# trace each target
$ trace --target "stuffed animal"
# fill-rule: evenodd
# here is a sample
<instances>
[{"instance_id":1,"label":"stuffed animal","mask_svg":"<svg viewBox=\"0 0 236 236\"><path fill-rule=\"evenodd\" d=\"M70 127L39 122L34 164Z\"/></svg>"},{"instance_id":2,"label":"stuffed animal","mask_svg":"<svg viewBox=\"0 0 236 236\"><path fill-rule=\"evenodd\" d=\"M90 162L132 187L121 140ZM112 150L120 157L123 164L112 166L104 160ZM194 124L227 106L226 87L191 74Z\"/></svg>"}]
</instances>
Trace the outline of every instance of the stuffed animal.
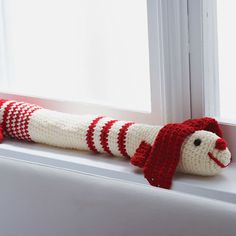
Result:
<instances>
[{"instance_id":1,"label":"stuffed animal","mask_svg":"<svg viewBox=\"0 0 236 236\"><path fill-rule=\"evenodd\" d=\"M221 130L216 120L208 117L184 121L183 123L169 124L163 126L154 126L118 120L102 116L84 115L73 115L44 109L38 106L22 102L2 100L0 102L0 123L4 135L13 138L67 148L82 150L89 150L95 153L106 153L111 155L127 157L131 158L131 163L143 169L144 175L151 185L169 189L170 188L174 174L177 170L186 173L207 176L211 176L216 174L229 165L231 161L231 155L223 138Z\"/></svg>"}]
</instances>

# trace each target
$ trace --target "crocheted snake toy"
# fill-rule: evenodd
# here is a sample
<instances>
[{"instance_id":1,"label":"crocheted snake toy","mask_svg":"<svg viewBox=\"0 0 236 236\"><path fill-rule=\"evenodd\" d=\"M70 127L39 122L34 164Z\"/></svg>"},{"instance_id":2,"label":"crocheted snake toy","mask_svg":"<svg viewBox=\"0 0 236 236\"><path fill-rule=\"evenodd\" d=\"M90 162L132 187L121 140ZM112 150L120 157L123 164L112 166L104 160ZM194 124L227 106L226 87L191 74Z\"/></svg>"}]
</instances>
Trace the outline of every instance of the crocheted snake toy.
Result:
<instances>
[{"instance_id":1,"label":"crocheted snake toy","mask_svg":"<svg viewBox=\"0 0 236 236\"><path fill-rule=\"evenodd\" d=\"M143 168L144 175L151 185L170 189L173 176L177 170L186 173L207 176L211 176L217 174L222 169L229 165L231 161L231 155L223 138L221 130L216 120L208 117L184 121L184 123L168 124L163 127L159 126L154 126L124 121L120 121L106 117L89 115L84 115L80 116L62 113L42 108L38 106L26 103L0 99L0 141L4 136L66 148L70 148L82 150L89 150L95 153L107 153L111 155L119 156L130 157L133 165Z\"/></svg>"}]
</instances>

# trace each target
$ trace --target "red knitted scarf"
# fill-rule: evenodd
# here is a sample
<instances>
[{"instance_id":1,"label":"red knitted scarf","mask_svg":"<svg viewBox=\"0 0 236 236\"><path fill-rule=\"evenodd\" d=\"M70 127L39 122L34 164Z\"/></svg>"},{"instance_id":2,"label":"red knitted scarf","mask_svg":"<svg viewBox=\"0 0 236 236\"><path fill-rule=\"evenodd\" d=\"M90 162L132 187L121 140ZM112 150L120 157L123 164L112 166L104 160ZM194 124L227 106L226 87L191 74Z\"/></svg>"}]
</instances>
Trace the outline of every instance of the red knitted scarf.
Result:
<instances>
[{"instance_id":1,"label":"red knitted scarf","mask_svg":"<svg viewBox=\"0 0 236 236\"><path fill-rule=\"evenodd\" d=\"M132 164L143 168L144 173L145 177L151 185L169 189L172 183L172 179L175 172L180 159L180 153L182 144L186 137L198 130L204 130L216 133L220 137L222 137L222 133L220 128L216 120L212 118L205 117L205 118L196 119L188 120L182 123L170 124L165 125L160 131L157 136L152 146L144 142L142 142L134 155L131 159Z\"/></svg>"}]
</instances>

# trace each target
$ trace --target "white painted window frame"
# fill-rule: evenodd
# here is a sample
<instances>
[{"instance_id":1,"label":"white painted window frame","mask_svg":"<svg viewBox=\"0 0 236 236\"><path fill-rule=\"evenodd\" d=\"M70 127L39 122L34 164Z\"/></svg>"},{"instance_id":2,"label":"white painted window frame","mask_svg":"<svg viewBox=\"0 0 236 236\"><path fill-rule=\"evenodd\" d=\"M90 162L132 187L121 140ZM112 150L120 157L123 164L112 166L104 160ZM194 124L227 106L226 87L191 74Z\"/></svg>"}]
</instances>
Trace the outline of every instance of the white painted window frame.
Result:
<instances>
[{"instance_id":1,"label":"white painted window frame","mask_svg":"<svg viewBox=\"0 0 236 236\"><path fill-rule=\"evenodd\" d=\"M216 5L216 0L188 0L189 22L189 34L190 56L190 68L191 74L190 78L191 88L191 101L192 117L211 116L219 117L219 87L217 50Z\"/></svg>"},{"instance_id":2,"label":"white painted window frame","mask_svg":"<svg viewBox=\"0 0 236 236\"><path fill-rule=\"evenodd\" d=\"M116 117L122 119L126 119L153 124L159 124L169 122L177 122L192 117L197 117L205 115L217 114L217 101L213 96L217 96L218 90L214 90L214 93L208 93L207 98L205 93L217 80L215 68L211 66L216 65L209 60L207 65L205 59L211 55L211 51L205 51L214 49L202 44L210 41L203 37L203 24L204 26L205 37L207 31L209 38L211 34L208 30L209 25L203 23L204 18L203 9L207 9L208 0L147 0L148 6L150 65L152 108L153 112L149 114L126 111L94 104L89 104L78 102L62 101L33 97L29 97L22 95L4 92L0 90L0 97L8 99L16 99L39 104L49 108L66 112L79 113L98 113ZM79 160L76 151L75 157L67 151L64 152L60 150L60 155L55 155L53 148L46 147L36 144L28 148L28 144L17 143L6 143L0 146L1 155L9 159L24 161L38 165L42 165L89 174L99 175L124 181L128 180L139 184L144 180L131 176L132 174L114 164L115 168L122 173L118 173L108 165L104 165L105 160L101 160L102 164L100 170L97 162L92 165L81 152ZM235 203L235 193L230 190L234 185L235 167L227 169L227 177L220 181L216 177L215 182L210 179L204 183L198 178L181 177L174 182L174 190L230 202ZM225 134L230 144L231 151L235 152L232 133L236 133L231 127L224 122L223 126ZM0 48L4 48L4 18L0 19ZM4 51L0 51L0 65L2 69L6 68ZM0 70L1 79L8 73ZM212 101L216 105L208 109ZM0 13L3 7L0 3ZM211 60L216 59L213 55ZM55 159L50 155L53 153ZM103 168L107 168L106 172Z\"/></svg>"},{"instance_id":3,"label":"white painted window frame","mask_svg":"<svg viewBox=\"0 0 236 236\"><path fill-rule=\"evenodd\" d=\"M23 94L16 94L12 92L0 90L0 97L7 99L15 99L38 104L48 108L66 112L79 114L83 113L100 114L126 120L132 120L139 122L153 124L163 124L167 122L177 121L181 121L190 117L190 103L189 80L188 41L187 6L187 0L147 0L149 43L150 76L151 98L151 113L141 112L119 109L102 105L82 102L74 102L62 100L58 100L36 97L30 97ZM4 48L7 43L4 34L4 0L0 0L0 10L1 14L0 23L0 43L3 50L0 51L0 66L6 70L1 70L0 79L4 79L10 71L7 71L7 55Z\"/></svg>"},{"instance_id":4,"label":"white painted window frame","mask_svg":"<svg viewBox=\"0 0 236 236\"><path fill-rule=\"evenodd\" d=\"M35 97L31 97L4 91L0 89L0 97L7 99L15 99L38 104L48 108L66 112L79 114L83 113L100 114L115 117L119 119L132 120L139 122L153 124L163 124L169 122L179 122L191 117L214 116L221 122L226 138L233 153L236 153L236 125L232 123L220 120L218 116L219 112L218 106L219 102L218 71L216 31L216 0L147 0L149 39L150 63L151 99L152 113L145 113L119 109L102 105L82 102L74 102L62 100L57 100ZM1 14L0 21L0 79L6 79L8 73L7 58L7 53L5 53L6 38L4 36L4 1L0 0L0 10Z\"/></svg>"},{"instance_id":5,"label":"white painted window frame","mask_svg":"<svg viewBox=\"0 0 236 236\"><path fill-rule=\"evenodd\" d=\"M189 33L190 55L190 68L191 74L190 78L191 90L191 104L192 116L193 118L207 116L215 117L220 123L223 129L224 135L233 156L236 154L236 124L232 121L224 120L220 117L219 104L219 82L218 63L217 30L217 4L216 0L188 0L189 24Z\"/></svg>"}]
</instances>

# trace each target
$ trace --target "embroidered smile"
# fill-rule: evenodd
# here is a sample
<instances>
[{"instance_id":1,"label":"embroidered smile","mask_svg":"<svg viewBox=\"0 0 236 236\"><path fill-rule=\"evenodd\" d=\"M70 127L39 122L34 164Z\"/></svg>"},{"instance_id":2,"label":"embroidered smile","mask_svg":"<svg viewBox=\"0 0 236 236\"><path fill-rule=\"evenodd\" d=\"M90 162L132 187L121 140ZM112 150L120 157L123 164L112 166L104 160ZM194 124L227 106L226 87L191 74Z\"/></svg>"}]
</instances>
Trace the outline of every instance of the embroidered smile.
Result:
<instances>
[{"instance_id":1,"label":"embroidered smile","mask_svg":"<svg viewBox=\"0 0 236 236\"><path fill-rule=\"evenodd\" d=\"M223 168L227 167L230 163L230 162L226 165L225 165L215 157L214 156L211 152L208 152L208 155L210 158L212 160L219 166L222 168Z\"/></svg>"}]
</instances>

